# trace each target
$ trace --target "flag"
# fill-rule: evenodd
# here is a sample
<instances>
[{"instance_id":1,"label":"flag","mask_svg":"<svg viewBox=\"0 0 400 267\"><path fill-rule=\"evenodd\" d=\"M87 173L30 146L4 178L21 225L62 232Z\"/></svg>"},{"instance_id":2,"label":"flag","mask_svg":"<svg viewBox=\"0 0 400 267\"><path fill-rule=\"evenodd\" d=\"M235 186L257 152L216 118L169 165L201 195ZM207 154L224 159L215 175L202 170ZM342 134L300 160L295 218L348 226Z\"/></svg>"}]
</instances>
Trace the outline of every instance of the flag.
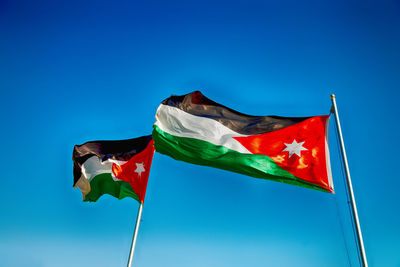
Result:
<instances>
[{"instance_id":1,"label":"flag","mask_svg":"<svg viewBox=\"0 0 400 267\"><path fill-rule=\"evenodd\" d=\"M176 159L190 163L214 167L231 171L254 177L272 180L333 193L333 185L331 176L327 136L328 132L329 115L308 117L251 116L241 113L210 100L198 91L182 96L172 96L164 100L158 108L153 131L154 144L156 151Z\"/></svg>"},{"instance_id":2,"label":"flag","mask_svg":"<svg viewBox=\"0 0 400 267\"><path fill-rule=\"evenodd\" d=\"M131 197L143 203L144 201L151 164L154 152L152 135L132 139L113 141L97 141L87 142L81 145L75 145L73 153L74 171L74 188L80 187L84 201L96 201L104 194L109 194L119 199L126 197Z\"/></svg>"}]
</instances>

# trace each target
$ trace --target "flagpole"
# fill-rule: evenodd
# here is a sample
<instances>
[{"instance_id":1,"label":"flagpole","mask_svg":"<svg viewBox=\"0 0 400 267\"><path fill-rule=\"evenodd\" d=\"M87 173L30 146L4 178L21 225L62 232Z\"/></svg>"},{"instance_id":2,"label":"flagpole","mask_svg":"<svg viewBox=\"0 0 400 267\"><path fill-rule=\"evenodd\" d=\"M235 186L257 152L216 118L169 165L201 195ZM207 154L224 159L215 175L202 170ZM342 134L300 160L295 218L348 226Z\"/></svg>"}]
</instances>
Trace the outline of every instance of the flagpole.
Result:
<instances>
[{"instance_id":1,"label":"flagpole","mask_svg":"<svg viewBox=\"0 0 400 267\"><path fill-rule=\"evenodd\" d=\"M347 159L344 143L342 135L339 117L337 109L335 95L332 93L331 97L336 124L339 137L340 143L341 152L345 170L347 185L350 197L350 200L352 209L352 213L356 228L357 235L357 239L361 255L362 262L364 267L368 267L368 265L364 246L358 214L352 185Z\"/></svg>"},{"instance_id":2,"label":"flagpole","mask_svg":"<svg viewBox=\"0 0 400 267\"><path fill-rule=\"evenodd\" d=\"M137 216L134 233L131 246L127 267L131 267L132 266L132 262L135 248L137 237L138 232L141 219L142 212L143 206L143 205L141 202L140 204Z\"/></svg>"}]
</instances>

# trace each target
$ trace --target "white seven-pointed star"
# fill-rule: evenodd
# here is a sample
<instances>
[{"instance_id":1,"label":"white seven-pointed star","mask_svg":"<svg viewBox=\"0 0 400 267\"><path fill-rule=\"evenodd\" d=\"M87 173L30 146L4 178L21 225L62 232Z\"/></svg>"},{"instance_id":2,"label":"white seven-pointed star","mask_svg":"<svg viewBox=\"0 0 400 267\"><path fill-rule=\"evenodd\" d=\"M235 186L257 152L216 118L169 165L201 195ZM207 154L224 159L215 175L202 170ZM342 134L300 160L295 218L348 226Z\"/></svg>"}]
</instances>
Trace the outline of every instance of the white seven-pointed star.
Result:
<instances>
[{"instance_id":1,"label":"white seven-pointed star","mask_svg":"<svg viewBox=\"0 0 400 267\"><path fill-rule=\"evenodd\" d=\"M294 154L298 155L300 158L301 154L301 151L304 150L308 150L302 146L305 142L305 141L299 143L298 144L296 140L292 140L294 141L290 144L287 143L283 143L287 146L286 147L282 152L286 151L289 152L289 158Z\"/></svg>"},{"instance_id":2,"label":"white seven-pointed star","mask_svg":"<svg viewBox=\"0 0 400 267\"><path fill-rule=\"evenodd\" d=\"M138 173L138 176L141 176L141 173L144 172L145 172L144 165L144 163L136 163L136 167L137 167L135 171L133 171Z\"/></svg>"}]
</instances>

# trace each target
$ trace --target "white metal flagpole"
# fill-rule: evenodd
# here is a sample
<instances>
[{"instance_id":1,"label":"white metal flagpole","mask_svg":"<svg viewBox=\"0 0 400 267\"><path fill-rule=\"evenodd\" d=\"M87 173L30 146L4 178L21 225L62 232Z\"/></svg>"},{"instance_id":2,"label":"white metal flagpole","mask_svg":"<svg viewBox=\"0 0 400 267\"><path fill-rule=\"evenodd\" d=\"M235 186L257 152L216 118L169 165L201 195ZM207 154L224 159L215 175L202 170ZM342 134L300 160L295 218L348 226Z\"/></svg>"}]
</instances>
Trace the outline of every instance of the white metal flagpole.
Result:
<instances>
[{"instance_id":1,"label":"white metal flagpole","mask_svg":"<svg viewBox=\"0 0 400 267\"><path fill-rule=\"evenodd\" d=\"M335 115L336 123L340 144L345 171L347 184L348 189L351 203L353 218L355 223L357 235L357 239L361 255L362 262L364 267L368 267L368 265L364 246L359 220L353 189L347 159L345 148L342 135L339 117L336 104L335 95L332 93L331 97L333 109Z\"/></svg>"},{"instance_id":2,"label":"white metal flagpole","mask_svg":"<svg viewBox=\"0 0 400 267\"><path fill-rule=\"evenodd\" d=\"M132 266L132 262L135 248L137 237L138 232L141 219L142 212L143 206L143 205L141 202L140 204L137 216L134 233L131 246L127 267L131 267Z\"/></svg>"}]
</instances>

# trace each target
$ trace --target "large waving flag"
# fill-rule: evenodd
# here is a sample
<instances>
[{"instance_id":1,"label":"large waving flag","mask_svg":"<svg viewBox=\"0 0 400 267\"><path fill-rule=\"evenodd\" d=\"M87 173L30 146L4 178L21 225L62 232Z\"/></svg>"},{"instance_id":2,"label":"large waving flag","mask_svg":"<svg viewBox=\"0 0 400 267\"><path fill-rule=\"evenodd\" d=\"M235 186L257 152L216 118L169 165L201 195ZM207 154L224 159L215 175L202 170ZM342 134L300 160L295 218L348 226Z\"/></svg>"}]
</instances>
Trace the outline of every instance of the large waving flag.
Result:
<instances>
[{"instance_id":1,"label":"large waving flag","mask_svg":"<svg viewBox=\"0 0 400 267\"><path fill-rule=\"evenodd\" d=\"M78 187L81 189L84 201L96 201L104 194L109 194L119 199L126 197L131 197L143 204L144 201L151 164L154 152L152 135L132 139L113 141L97 141L87 142L81 145L76 145L73 152L74 172L74 188Z\"/></svg>"},{"instance_id":2,"label":"large waving flag","mask_svg":"<svg viewBox=\"0 0 400 267\"><path fill-rule=\"evenodd\" d=\"M321 116L292 118L288 117L268 116L252 116L243 114L215 102L207 98L198 90L189 94L181 96L172 96L164 100L157 110L153 133L154 144L156 151L176 159L195 164L219 168L259 178L267 179L333 193L333 185L331 176L327 136L329 120L329 115Z\"/></svg>"}]
</instances>

